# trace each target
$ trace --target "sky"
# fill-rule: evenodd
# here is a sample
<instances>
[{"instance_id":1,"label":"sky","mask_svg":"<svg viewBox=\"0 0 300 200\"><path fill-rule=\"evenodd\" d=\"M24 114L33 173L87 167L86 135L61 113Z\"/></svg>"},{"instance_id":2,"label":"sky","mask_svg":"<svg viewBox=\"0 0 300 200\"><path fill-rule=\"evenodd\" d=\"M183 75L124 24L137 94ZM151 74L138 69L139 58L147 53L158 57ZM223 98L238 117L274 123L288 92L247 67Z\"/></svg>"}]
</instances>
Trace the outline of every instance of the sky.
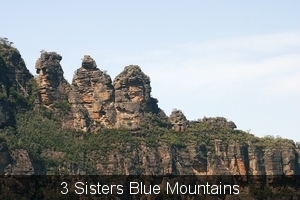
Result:
<instances>
[{"instance_id":1,"label":"sky","mask_svg":"<svg viewBox=\"0 0 300 200\"><path fill-rule=\"evenodd\" d=\"M195 0L183 1L174 0L170 1L136 1L132 0L124 1L78 1L40 1L36 0L26 1L13 0L2 3L0 15L1 19L0 37L7 37L20 52L29 70L35 75L35 62L39 58L41 50L54 51L60 54L63 58L61 62L67 80L71 83L74 71L80 67L83 55L90 55L96 62L99 69L106 70L113 80L125 67L132 64L139 65L145 74L151 78L152 96L159 100L159 106L168 116L174 108L182 110L189 120L220 116L234 122L238 128L260 137L272 135L300 141L300 7L300 1L295 0L279 1L275 0L221 1L212 0L208 1Z\"/></svg>"}]
</instances>

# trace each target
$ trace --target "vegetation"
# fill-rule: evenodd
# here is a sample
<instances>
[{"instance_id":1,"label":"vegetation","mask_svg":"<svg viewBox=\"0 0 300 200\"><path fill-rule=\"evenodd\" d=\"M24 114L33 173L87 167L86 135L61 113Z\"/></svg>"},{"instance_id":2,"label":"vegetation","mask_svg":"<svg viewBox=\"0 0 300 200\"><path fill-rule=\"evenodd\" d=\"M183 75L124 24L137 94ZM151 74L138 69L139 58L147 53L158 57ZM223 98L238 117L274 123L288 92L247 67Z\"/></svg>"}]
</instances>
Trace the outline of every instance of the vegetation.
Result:
<instances>
[{"instance_id":1,"label":"vegetation","mask_svg":"<svg viewBox=\"0 0 300 200\"><path fill-rule=\"evenodd\" d=\"M11 42L7 39L9 38L4 37L0 37L0 44L1 44L6 47L11 47L13 44L13 42Z\"/></svg>"},{"instance_id":2,"label":"vegetation","mask_svg":"<svg viewBox=\"0 0 300 200\"><path fill-rule=\"evenodd\" d=\"M70 111L71 107L68 101L64 100L65 101L57 101L53 103L52 107L56 109L59 113L60 116L64 116L65 115Z\"/></svg>"},{"instance_id":3,"label":"vegetation","mask_svg":"<svg viewBox=\"0 0 300 200\"><path fill-rule=\"evenodd\" d=\"M28 102L30 106L31 104L31 108L34 104L35 97L36 98L37 98L39 94L39 90L38 83L37 83L35 78L31 78L30 81L31 88L31 92L28 98Z\"/></svg>"},{"instance_id":4,"label":"vegetation","mask_svg":"<svg viewBox=\"0 0 300 200\"><path fill-rule=\"evenodd\" d=\"M7 98L6 94L2 93L0 93L0 101L4 100L5 102L7 99Z\"/></svg>"},{"instance_id":5,"label":"vegetation","mask_svg":"<svg viewBox=\"0 0 300 200\"><path fill-rule=\"evenodd\" d=\"M61 128L61 122L59 119L53 120L53 113L47 108L43 107L39 112L33 111L28 111L24 113L18 113L16 116L16 128L10 128L0 129L0 140L4 140L8 146L10 150L21 148L27 150L33 159L44 164L47 169L56 169L52 173L63 173L57 170L59 166L75 164L81 169L90 174L96 173L95 165L97 160L101 160L101 163L105 165L108 159L107 155L114 155L121 152L126 158L132 158L132 151L138 151L141 147L141 143L149 147L157 148L161 145L166 144L175 149L184 149L191 144L202 146L215 155L214 144L215 140L221 140L225 145L238 143L248 145L248 141L259 147L266 148L294 147L293 141L276 137L267 136L263 138L258 138L253 135L243 131L224 128L219 130L212 129L204 123L198 123L185 132L176 132L168 128L156 126L150 129L146 128L139 131L132 132L128 130L114 129L102 129L96 133L86 133L73 130L65 130ZM63 113L68 111L70 107L66 102L59 102L53 105L56 109L61 109ZM142 166L136 165L136 170L143 170ZM16 95L12 89L11 95Z\"/></svg>"}]
</instances>

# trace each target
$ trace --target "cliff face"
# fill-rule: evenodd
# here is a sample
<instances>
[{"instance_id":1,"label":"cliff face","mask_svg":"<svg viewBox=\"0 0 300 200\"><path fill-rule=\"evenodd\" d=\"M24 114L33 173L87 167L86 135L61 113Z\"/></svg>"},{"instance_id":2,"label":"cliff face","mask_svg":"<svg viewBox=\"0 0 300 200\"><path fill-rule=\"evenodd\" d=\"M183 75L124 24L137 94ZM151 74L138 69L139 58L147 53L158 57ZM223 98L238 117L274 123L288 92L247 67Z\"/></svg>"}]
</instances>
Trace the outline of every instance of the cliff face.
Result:
<instances>
[{"instance_id":1,"label":"cliff face","mask_svg":"<svg viewBox=\"0 0 300 200\"><path fill-rule=\"evenodd\" d=\"M215 155L210 154L204 147L198 146L190 145L185 148L174 148L164 144L156 148L152 148L141 144L140 149L142 150L127 149L123 152L132 153L131 156L125 154L119 153L108 155L108 160L105 161L105 165L102 163L95 163L100 174L110 175L111 174L128 174L159 175L239 175L300 175L299 166L300 162L294 158L298 157L298 153L290 149L260 149L260 147L249 145L222 145L222 143L216 143L215 147L217 151ZM138 166L142 166L142 168L136 167Z\"/></svg>"},{"instance_id":2,"label":"cliff face","mask_svg":"<svg viewBox=\"0 0 300 200\"><path fill-rule=\"evenodd\" d=\"M31 88L30 79L33 78L29 71L26 67L25 63L21 56L21 55L17 49L11 46L0 44L0 55L2 58L1 75L3 69L4 71L2 78L4 78L5 86L6 87L8 88L13 87L19 92L25 96L25 97L28 96L31 91Z\"/></svg>"},{"instance_id":3,"label":"cliff face","mask_svg":"<svg viewBox=\"0 0 300 200\"><path fill-rule=\"evenodd\" d=\"M97 68L96 62L89 56L84 56L81 68L76 71L72 83L72 89L69 96L69 101L71 105L74 121L73 125L75 129L80 130L88 131L89 130L96 130L102 127L111 127L114 125L116 116L115 112L114 103L114 90L110 76L105 73Z\"/></svg>"},{"instance_id":4,"label":"cliff face","mask_svg":"<svg viewBox=\"0 0 300 200\"><path fill-rule=\"evenodd\" d=\"M11 86L11 83L7 76L7 67L5 62L3 58L1 56L0 59L0 72L1 70L0 79L0 86L1 84L0 91L0 128L4 127L6 125L12 125L12 114L10 109L9 108L9 104L7 100L8 96L9 87Z\"/></svg>"},{"instance_id":5,"label":"cliff face","mask_svg":"<svg viewBox=\"0 0 300 200\"><path fill-rule=\"evenodd\" d=\"M28 106L26 100L32 92L32 85L30 80L33 78L28 69L26 68L25 63L17 49L13 47L5 41L3 42L1 39L0 46L0 107L0 128L7 126L14 126L15 123L13 111L26 109Z\"/></svg>"},{"instance_id":6,"label":"cliff face","mask_svg":"<svg viewBox=\"0 0 300 200\"><path fill-rule=\"evenodd\" d=\"M84 156L91 162L92 167L96 169L98 175L111 175L115 174L124 175L198 175L288 175L300 175L300 170L299 149L284 148L274 149L265 149L252 144L223 144L221 140L216 140L214 145L215 151L214 153L209 152L204 145L200 145L189 144L185 147L176 147L160 142L157 147L150 146L141 141L138 146L125 146L104 156L100 150L95 150ZM46 169L35 161L30 159L26 150L18 149L11 152L7 149L6 145L2 142L0 146L0 174L6 173L7 174L46 174L51 173L52 169ZM75 164L60 166L60 170L68 174L83 174L87 173ZM52 152L50 156L59 157L64 158L64 152Z\"/></svg>"},{"instance_id":7,"label":"cliff face","mask_svg":"<svg viewBox=\"0 0 300 200\"><path fill-rule=\"evenodd\" d=\"M48 106L52 104L56 101L60 101L67 100L70 87L68 83L65 79L63 75L64 73L59 61L63 60L61 56L55 52L42 52L40 57L37 61L35 66L37 75L38 73L37 81L42 104Z\"/></svg>"}]
</instances>

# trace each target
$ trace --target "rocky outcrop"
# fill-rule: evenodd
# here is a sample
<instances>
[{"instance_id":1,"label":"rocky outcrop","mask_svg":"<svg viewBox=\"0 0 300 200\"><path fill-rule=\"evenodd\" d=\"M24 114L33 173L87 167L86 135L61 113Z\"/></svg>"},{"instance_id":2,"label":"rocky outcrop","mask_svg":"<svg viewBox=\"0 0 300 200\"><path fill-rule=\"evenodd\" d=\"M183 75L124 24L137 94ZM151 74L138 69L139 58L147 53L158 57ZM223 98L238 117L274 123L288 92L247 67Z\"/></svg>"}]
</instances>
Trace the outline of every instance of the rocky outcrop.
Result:
<instances>
[{"instance_id":1,"label":"rocky outcrop","mask_svg":"<svg viewBox=\"0 0 300 200\"><path fill-rule=\"evenodd\" d=\"M17 149L13 151L12 151L11 155L12 159L12 164L10 164L4 169L4 173L8 175L31 175L35 174L35 171L32 163L27 151L23 149Z\"/></svg>"},{"instance_id":2,"label":"rocky outcrop","mask_svg":"<svg viewBox=\"0 0 300 200\"><path fill-rule=\"evenodd\" d=\"M174 129L176 131L185 131L188 127L188 121L185 116L181 110L174 109L171 114L169 118L170 121L172 125L172 129Z\"/></svg>"},{"instance_id":3,"label":"rocky outcrop","mask_svg":"<svg viewBox=\"0 0 300 200\"><path fill-rule=\"evenodd\" d=\"M72 88L69 97L69 101L71 105L74 121L74 125L75 129L87 131L90 130L97 130L97 128L106 127L113 127L115 123L115 117L116 117L114 105L114 90L110 76L104 72L97 68L96 62L89 56L85 55L83 59L81 68L76 71L72 83Z\"/></svg>"},{"instance_id":4,"label":"rocky outcrop","mask_svg":"<svg viewBox=\"0 0 300 200\"><path fill-rule=\"evenodd\" d=\"M42 52L40 57L37 61L35 67L38 75L37 80L40 95L41 99L41 103L48 106L52 104L56 101L63 101L68 99L68 95L70 88L69 84L65 79L63 75L64 73L59 61L63 60L61 56L55 52Z\"/></svg>"},{"instance_id":5,"label":"rocky outcrop","mask_svg":"<svg viewBox=\"0 0 300 200\"><path fill-rule=\"evenodd\" d=\"M206 124L207 124L207 126L211 129L217 130L219 129L226 128L233 129L237 128L237 127L234 122L230 121L227 121L227 119L223 117L204 117L201 121Z\"/></svg>"},{"instance_id":6,"label":"rocky outcrop","mask_svg":"<svg viewBox=\"0 0 300 200\"><path fill-rule=\"evenodd\" d=\"M8 46L0 43L0 60L2 60L0 65L2 65L1 68L1 81L4 81L6 89L9 93L9 89L12 87L18 92L25 96L26 98L31 92L31 84L30 79L34 78L33 77L30 73L28 69L27 69L24 61L21 56L21 55L17 49L11 46ZM2 74L2 69L4 73Z\"/></svg>"},{"instance_id":7,"label":"rocky outcrop","mask_svg":"<svg viewBox=\"0 0 300 200\"><path fill-rule=\"evenodd\" d=\"M10 152L4 142L0 142L0 174L13 175L30 175L37 174L35 170L32 162L29 156L27 151L23 149L16 149Z\"/></svg>"},{"instance_id":8,"label":"rocky outcrop","mask_svg":"<svg viewBox=\"0 0 300 200\"><path fill-rule=\"evenodd\" d=\"M157 115L162 119L166 119L164 112L158 108L157 99L151 97L150 78L142 72L139 66L135 66L133 65L125 67L124 71L116 77L113 84L109 75L97 68L96 62L89 56L84 56L81 68L76 71L72 83L72 88L69 97L69 101L71 105L73 116L73 127L78 130L91 131L97 131L99 128L104 127L128 128L133 130L139 128L143 120L146 113L151 113Z\"/></svg>"},{"instance_id":9,"label":"rocky outcrop","mask_svg":"<svg viewBox=\"0 0 300 200\"><path fill-rule=\"evenodd\" d=\"M157 105L157 100L151 97L151 92L150 79L147 75L143 73L139 66L135 65L132 65L125 67L123 71L114 79L113 83L115 91L115 97L116 119L116 127L122 127L132 129L136 129L140 127L141 122L144 117L145 112L151 112L155 114L162 112Z\"/></svg>"},{"instance_id":10,"label":"rocky outcrop","mask_svg":"<svg viewBox=\"0 0 300 200\"><path fill-rule=\"evenodd\" d=\"M32 85L30 80L33 78L28 69L26 68L25 63L20 54L18 50L12 46L8 41L1 38L0 43L0 98L0 128L7 126L14 126L15 123L14 114L13 114L15 110L21 111L28 107L27 100L32 91Z\"/></svg>"}]
</instances>

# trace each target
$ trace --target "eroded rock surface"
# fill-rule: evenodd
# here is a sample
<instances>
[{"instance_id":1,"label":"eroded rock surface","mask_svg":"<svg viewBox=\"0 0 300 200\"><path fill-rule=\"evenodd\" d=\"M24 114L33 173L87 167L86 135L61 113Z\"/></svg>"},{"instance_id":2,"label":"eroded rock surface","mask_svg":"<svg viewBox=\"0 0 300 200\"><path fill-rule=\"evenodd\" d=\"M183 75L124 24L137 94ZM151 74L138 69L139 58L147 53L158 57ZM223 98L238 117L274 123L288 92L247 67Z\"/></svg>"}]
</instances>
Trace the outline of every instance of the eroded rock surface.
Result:
<instances>
[{"instance_id":1,"label":"eroded rock surface","mask_svg":"<svg viewBox=\"0 0 300 200\"><path fill-rule=\"evenodd\" d=\"M174 109L176 110L173 110L169 118L170 121L172 125L172 129L174 129L176 131L185 131L188 127L188 121L182 111L180 110Z\"/></svg>"},{"instance_id":2,"label":"eroded rock surface","mask_svg":"<svg viewBox=\"0 0 300 200\"><path fill-rule=\"evenodd\" d=\"M83 59L81 68L76 71L72 83L72 89L69 96L69 101L71 105L74 119L74 128L83 130L87 131L91 129L96 129L102 127L113 127L115 122L114 94L114 90L110 76L104 72L97 68L96 62L89 56L87 54Z\"/></svg>"},{"instance_id":3,"label":"eroded rock surface","mask_svg":"<svg viewBox=\"0 0 300 200\"><path fill-rule=\"evenodd\" d=\"M216 129L228 128L233 129L237 128L237 127L234 122L230 121L229 122L226 118L222 117L204 117L202 120L202 122L207 124L209 127L209 128L217 130Z\"/></svg>"},{"instance_id":4,"label":"eroded rock surface","mask_svg":"<svg viewBox=\"0 0 300 200\"><path fill-rule=\"evenodd\" d=\"M7 126L14 126L15 122L14 117L14 111L21 111L27 108L28 104L26 103L27 99L31 93L32 87L31 81L30 81L33 77L29 71L26 67L25 63L20 54L18 50L12 46L5 43L1 39L0 44L0 128ZM15 102L12 104L8 102Z\"/></svg>"},{"instance_id":5,"label":"eroded rock surface","mask_svg":"<svg viewBox=\"0 0 300 200\"><path fill-rule=\"evenodd\" d=\"M11 46L7 46L3 45L0 44L0 58L1 72L1 79L6 83L5 87L9 88L14 87L16 91L20 92L22 94L26 97L30 94L31 90L31 86L30 79L33 78L29 71L26 67L25 63L21 56L21 55L17 49Z\"/></svg>"},{"instance_id":6,"label":"eroded rock surface","mask_svg":"<svg viewBox=\"0 0 300 200\"><path fill-rule=\"evenodd\" d=\"M70 87L68 83L65 79L63 75L64 73L60 63L63 57L55 52L42 52L40 57L37 61L35 66L37 75L38 73L37 81L39 88L41 99L42 104L46 105L50 105L57 101L62 101L67 100Z\"/></svg>"},{"instance_id":7,"label":"eroded rock surface","mask_svg":"<svg viewBox=\"0 0 300 200\"><path fill-rule=\"evenodd\" d=\"M123 71L115 78L113 83L115 91L115 97L116 119L116 127L122 127L131 129L135 129L139 127L144 116L144 112L151 112L156 113L161 112L157 105L157 100L151 97L151 92L150 79L147 75L143 73L140 67L136 65L130 65L125 67Z\"/></svg>"}]
</instances>

